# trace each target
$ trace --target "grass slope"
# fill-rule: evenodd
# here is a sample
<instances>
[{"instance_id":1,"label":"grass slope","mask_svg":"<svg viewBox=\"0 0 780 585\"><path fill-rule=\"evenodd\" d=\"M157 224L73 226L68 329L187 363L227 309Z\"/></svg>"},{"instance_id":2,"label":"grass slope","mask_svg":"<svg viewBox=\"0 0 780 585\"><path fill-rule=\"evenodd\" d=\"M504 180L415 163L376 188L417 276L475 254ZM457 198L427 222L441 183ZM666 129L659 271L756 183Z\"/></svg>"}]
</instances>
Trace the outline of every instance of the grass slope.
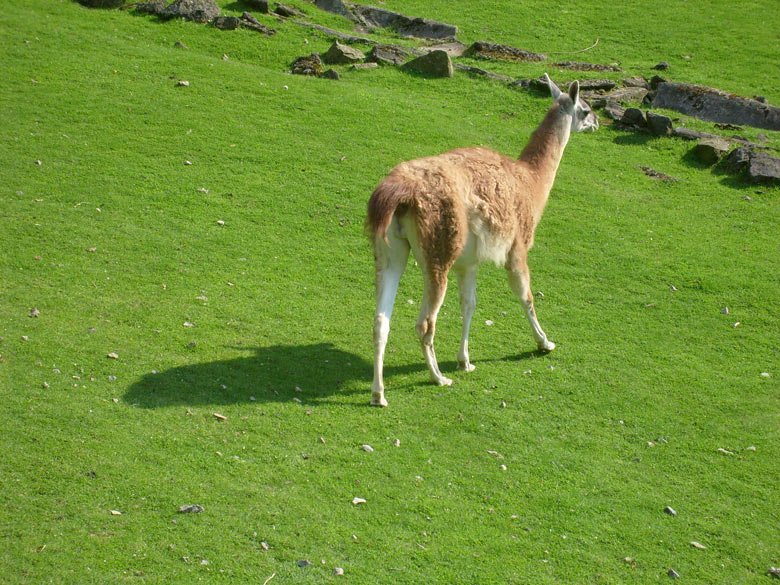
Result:
<instances>
[{"instance_id":1,"label":"grass slope","mask_svg":"<svg viewBox=\"0 0 780 585\"><path fill-rule=\"evenodd\" d=\"M342 82L288 76L285 71L295 56L328 49L329 40L295 24L262 19L280 30L274 37L84 8L70 1L36 0L15 5L0 16L0 44L6 65L0 83L1 137L0 388L5 409L0 437L0 566L6 583L261 583L276 574L272 583L663 583L672 567L689 583L766 583L768 566L780 566L778 345L780 338L780 188L752 186L690 161L688 142L647 138L610 129L572 137L530 258L540 320L558 349L545 357L532 352L533 338L499 268L482 267L471 343L474 374L453 373L460 325L455 286L442 308L437 343L443 368L455 376L453 388L430 387L413 329L422 280L412 265L401 284L387 358L388 410L369 409L374 266L361 228L368 194L387 171L402 160L476 143L517 154L550 101L460 73L453 80L428 80L391 69L342 72ZM452 3L398 1L386 7L459 24L463 41L494 40L537 51L569 51L600 43L576 59L621 63L628 74L647 74L660 59L672 62L672 76L778 102L779 17L772 2L728 3L630 3L617 9L586 1L568 9L537 2ZM480 64L499 72L527 78L546 70L542 64ZM342 20L295 1L320 24L346 29ZM636 167L644 164L680 179L677 183L654 182ZM201 514L177 514L180 504L203 505ZM247 8L238 2L221 4L230 15ZM779 133L766 132L770 146L780 147Z\"/></svg>"}]
</instances>

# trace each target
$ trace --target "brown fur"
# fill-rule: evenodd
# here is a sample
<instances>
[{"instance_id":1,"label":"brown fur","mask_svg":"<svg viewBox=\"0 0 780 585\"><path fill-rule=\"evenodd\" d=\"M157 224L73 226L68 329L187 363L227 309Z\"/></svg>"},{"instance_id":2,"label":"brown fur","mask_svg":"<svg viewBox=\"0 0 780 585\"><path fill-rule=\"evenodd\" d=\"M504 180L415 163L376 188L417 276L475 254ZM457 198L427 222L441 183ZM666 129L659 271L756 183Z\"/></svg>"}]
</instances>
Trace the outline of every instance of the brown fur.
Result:
<instances>
[{"instance_id":1,"label":"brown fur","mask_svg":"<svg viewBox=\"0 0 780 585\"><path fill-rule=\"evenodd\" d=\"M369 201L366 225L372 240L386 239L393 215L413 214L423 248L429 256L430 270L445 275L462 250L467 238L470 221L477 217L484 221L492 235L510 241L522 250L528 250L532 245L534 231L546 203L564 146L554 139L553 125L561 123L556 104L550 110L541 125L536 130L517 161L490 149L478 147L456 149L440 155L404 162L395 167L374 191Z\"/></svg>"}]
</instances>

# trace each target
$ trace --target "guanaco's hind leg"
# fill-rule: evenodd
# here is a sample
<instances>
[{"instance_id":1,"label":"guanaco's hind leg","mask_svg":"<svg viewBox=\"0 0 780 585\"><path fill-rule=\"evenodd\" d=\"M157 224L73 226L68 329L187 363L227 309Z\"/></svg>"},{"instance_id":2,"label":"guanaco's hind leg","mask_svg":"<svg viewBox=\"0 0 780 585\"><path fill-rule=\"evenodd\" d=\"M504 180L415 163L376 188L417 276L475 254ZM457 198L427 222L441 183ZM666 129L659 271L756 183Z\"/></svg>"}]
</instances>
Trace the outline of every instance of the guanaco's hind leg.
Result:
<instances>
[{"instance_id":1,"label":"guanaco's hind leg","mask_svg":"<svg viewBox=\"0 0 780 585\"><path fill-rule=\"evenodd\" d=\"M476 307L476 285L477 265L459 269L456 272L458 281L462 318L462 331L461 342L458 357L458 368L469 373L476 368L470 362L468 348L468 339L471 321Z\"/></svg>"},{"instance_id":2,"label":"guanaco's hind leg","mask_svg":"<svg viewBox=\"0 0 780 585\"><path fill-rule=\"evenodd\" d=\"M556 347L554 343L548 340L537 319L534 307L533 295L530 289L530 276L525 254L520 257L515 258L507 267L510 286L519 299L525 311L527 317L532 329L539 351L552 351Z\"/></svg>"},{"instance_id":3,"label":"guanaco's hind leg","mask_svg":"<svg viewBox=\"0 0 780 585\"><path fill-rule=\"evenodd\" d=\"M434 339L437 316L446 292L447 282L446 272L429 273L423 265L424 277L424 283L423 300L419 316L416 325L416 330L420 339L425 359L429 369L432 381L440 386L448 386L452 384L452 380L442 375L439 369L434 349Z\"/></svg>"},{"instance_id":4,"label":"guanaco's hind leg","mask_svg":"<svg viewBox=\"0 0 780 585\"><path fill-rule=\"evenodd\" d=\"M377 308L374 320L373 334L375 353L374 358L374 374L370 404L374 406L388 406L384 394L383 371L384 354L389 334L391 317L398 286L409 256L410 246L407 240L398 235L397 231L391 228L388 234L388 241L378 237L374 243L376 279L376 290Z\"/></svg>"}]
</instances>

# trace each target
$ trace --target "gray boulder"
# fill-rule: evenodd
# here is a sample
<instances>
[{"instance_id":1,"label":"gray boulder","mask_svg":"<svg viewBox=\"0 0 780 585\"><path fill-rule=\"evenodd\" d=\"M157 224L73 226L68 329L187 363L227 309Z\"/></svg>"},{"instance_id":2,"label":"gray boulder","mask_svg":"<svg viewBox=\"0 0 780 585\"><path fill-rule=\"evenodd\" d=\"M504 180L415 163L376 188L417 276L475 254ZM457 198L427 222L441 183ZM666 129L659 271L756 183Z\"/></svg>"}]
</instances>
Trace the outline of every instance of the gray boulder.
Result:
<instances>
[{"instance_id":1,"label":"gray boulder","mask_svg":"<svg viewBox=\"0 0 780 585\"><path fill-rule=\"evenodd\" d=\"M230 16L219 16L212 21L213 26L218 29L223 30L235 30L239 28L240 24L240 20L238 17Z\"/></svg>"},{"instance_id":2,"label":"gray boulder","mask_svg":"<svg viewBox=\"0 0 780 585\"><path fill-rule=\"evenodd\" d=\"M705 164L712 165L716 164L729 150L730 146L727 140L717 137L703 139L693 148L693 153L696 158Z\"/></svg>"},{"instance_id":3,"label":"gray boulder","mask_svg":"<svg viewBox=\"0 0 780 585\"><path fill-rule=\"evenodd\" d=\"M615 121L621 121L625 113L625 109L621 107L617 102L608 101L604 107L604 112L605 116Z\"/></svg>"},{"instance_id":4,"label":"gray boulder","mask_svg":"<svg viewBox=\"0 0 780 585\"><path fill-rule=\"evenodd\" d=\"M650 89L650 86L648 82L644 77L638 76L633 76L622 80L624 87L641 87L646 89Z\"/></svg>"},{"instance_id":5,"label":"gray boulder","mask_svg":"<svg viewBox=\"0 0 780 585\"><path fill-rule=\"evenodd\" d=\"M452 77L454 73L453 69L453 65L449 54L442 50L437 50L416 58L403 65L401 69L416 71L425 75L436 77Z\"/></svg>"},{"instance_id":6,"label":"gray boulder","mask_svg":"<svg viewBox=\"0 0 780 585\"><path fill-rule=\"evenodd\" d=\"M202 23L206 23L211 21L220 15L220 9L213 0L175 0L172 4L168 6L160 13L160 17L165 18L181 18L192 21Z\"/></svg>"},{"instance_id":7,"label":"gray boulder","mask_svg":"<svg viewBox=\"0 0 780 585\"><path fill-rule=\"evenodd\" d=\"M651 111L646 112L647 125L653 135L660 136L666 136L672 134L673 130L673 124L671 118Z\"/></svg>"},{"instance_id":8,"label":"gray boulder","mask_svg":"<svg viewBox=\"0 0 780 585\"><path fill-rule=\"evenodd\" d=\"M269 14L270 10L269 9L269 4L268 0L245 0L245 3L251 8L260 12L264 14Z\"/></svg>"},{"instance_id":9,"label":"gray boulder","mask_svg":"<svg viewBox=\"0 0 780 585\"><path fill-rule=\"evenodd\" d=\"M649 91L647 89L640 87L624 87L616 90L606 95L608 100L619 103L641 103Z\"/></svg>"},{"instance_id":10,"label":"gray boulder","mask_svg":"<svg viewBox=\"0 0 780 585\"><path fill-rule=\"evenodd\" d=\"M659 84L653 103L653 107L671 109L707 121L737 124L772 130L780 130L780 108L768 105L753 99L738 96L712 88L690 84L665 82Z\"/></svg>"},{"instance_id":11,"label":"gray boulder","mask_svg":"<svg viewBox=\"0 0 780 585\"><path fill-rule=\"evenodd\" d=\"M274 13L279 16L286 18L299 17L305 16L305 14L299 10L291 6L279 3L277 3Z\"/></svg>"},{"instance_id":12,"label":"gray boulder","mask_svg":"<svg viewBox=\"0 0 780 585\"><path fill-rule=\"evenodd\" d=\"M336 40L322 58L323 62L329 64L348 64L363 61L366 57L362 51L341 43Z\"/></svg>"},{"instance_id":13,"label":"gray boulder","mask_svg":"<svg viewBox=\"0 0 780 585\"><path fill-rule=\"evenodd\" d=\"M504 60L523 62L528 61L532 62L545 61L547 56L511 46L482 41L476 41L466 50L465 54L473 57Z\"/></svg>"},{"instance_id":14,"label":"gray boulder","mask_svg":"<svg viewBox=\"0 0 780 585\"><path fill-rule=\"evenodd\" d=\"M167 7L168 3L168 0L151 0L144 2L140 2L134 5L133 8L137 14L148 14L160 16Z\"/></svg>"},{"instance_id":15,"label":"gray boulder","mask_svg":"<svg viewBox=\"0 0 780 585\"><path fill-rule=\"evenodd\" d=\"M411 57L412 53L405 48L397 45L380 44L373 47L368 56L368 60L376 63L388 65L399 65L403 63Z\"/></svg>"},{"instance_id":16,"label":"gray boulder","mask_svg":"<svg viewBox=\"0 0 780 585\"><path fill-rule=\"evenodd\" d=\"M580 89L582 91L608 91L612 90L616 87L616 83L614 81L607 79L584 79L579 81Z\"/></svg>"},{"instance_id":17,"label":"gray boulder","mask_svg":"<svg viewBox=\"0 0 780 585\"><path fill-rule=\"evenodd\" d=\"M766 182L780 184L780 159L771 156L765 152L757 151L751 151L747 171L748 178L751 182L758 183Z\"/></svg>"},{"instance_id":18,"label":"gray boulder","mask_svg":"<svg viewBox=\"0 0 780 585\"><path fill-rule=\"evenodd\" d=\"M620 120L622 124L643 128L647 127L647 122L644 111L633 107L625 110Z\"/></svg>"}]
</instances>

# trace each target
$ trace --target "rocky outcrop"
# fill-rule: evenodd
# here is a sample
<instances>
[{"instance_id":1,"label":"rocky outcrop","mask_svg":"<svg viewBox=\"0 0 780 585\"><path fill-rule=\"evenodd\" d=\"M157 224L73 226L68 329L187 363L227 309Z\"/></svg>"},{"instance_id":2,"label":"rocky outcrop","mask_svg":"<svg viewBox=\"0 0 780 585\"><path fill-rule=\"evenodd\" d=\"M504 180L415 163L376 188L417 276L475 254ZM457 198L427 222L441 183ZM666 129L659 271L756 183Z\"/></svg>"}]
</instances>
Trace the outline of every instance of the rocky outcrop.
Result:
<instances>
[{"instance_id":1,"label":"rocky outcrop","mask_svg":"<svg viewBox=\"0 0 780 585\"><path fill-rule=\"evenodd\" d=\"M369 6L355 6L354 10L361 19L371 27L388 28L395 30L401 36L435 39L454 39L458 31L457 26L444 23L424 18L414 18L386 9Z\"/></svg>"},{"instance_id":2,"label":"rocky outcrop","mask_svg":"<svg viewBox=\"0 0 780 585\"><path fill-rule=\"evenodd\" d=\"M692 84L667 82L658 84L657 91L652 103L653 107L671 109L707 121L737 124L772 130L780 130L780 108L771 106L756 100L735 95L716 89Z\"/></svg>"},{"instance_id":3,"label":"rocky outcrop","mask_svg":"<svg viewBox=\"0 0 780 585\"><path fill-rule=\"evenodd\" d=\"M470 46L465 53L465 55L480 58L487 58L523 62L529 61L531 62L546 61L545 55L505 45L482 41L477 41Z\"/></svg>"},{"instance_id":4,"label":"rocky outcrop","mask_svg":"<svg viewBox=\"0 0 780 585\"><path fill-rule=\"evenodd\" d=\"M437 50L417 58L403 65L402 68L406 70L412 70L425 75L435 77L452 77L454 73L451 58L445 51Z\"/></svg>"},{"instance_id":5,"label":"rocky outcrop","mask_svg":"<svg viewBox=\"0 0 780 585\"><path fill-rule=\"evenodd\" d=\"M430 39L454 39L458 31L457 26L419 17L411 17L389 10L373 6L359 5L343 0L315 0L315 5L322 10L342 16L364 27L373 28L387 28L395 30L400 36L414 37Z\"/></svg>"},{"instance_id":6,"label":"rocky outcrop","mask_svg":"<svg viewBox=\"0 0 780 585\"><path fill-rule=\"evenodd\" d=\"M223 30L235 30L239 28L240 24L240 20L238 17L230 16L219 16L212 21L213 26L218 29Z\"/></svg>"},{"instance_id":7,"label":"rocky outcrop","mask_svg":"<svg viewBox=\"0 0 780 585\"><path fill-rule=\"evenodd\" d=\"M172 4L167 7L158 15L163 18L181 18L195 22L204 23L210 22L220 15L220 9L213 0L175 0Z\"/></svg>"},{"instance_id":8,"label":"rocky outcrop","mask_svg":"<svg viewBox=\"0 0 780 585\"><path fill-rule=\"evenodd\" d=\"M771 156L765 152L757 151L751 151L749 161L747 168L747 176L750 181L756 183L769 183L780 184L780 159Z\"/></svg>"},{"instance_id":9,"label":"rocky outcrop","mask_svg":"<svg viewBox=\"0 0 780 585\"><path fill-rule=\"evenodd\" d=\"M730 145L728 141L719 137L713 137L700 140L693 149L693 153L696 158L702 162L709 165L714 165L729 151Z\"/></svg>"},{"instance_id":10,"label":"rocky outcrop","mask_svg":"<svg viewBox=\"0 0 780 585\"><path fill-rule=\"evenodd\" d=\"M646 114L647 125L651 133L657 136L669 136L673 131L673 124L671 118L648 110Z\"/></svg>"}]
</instances>

